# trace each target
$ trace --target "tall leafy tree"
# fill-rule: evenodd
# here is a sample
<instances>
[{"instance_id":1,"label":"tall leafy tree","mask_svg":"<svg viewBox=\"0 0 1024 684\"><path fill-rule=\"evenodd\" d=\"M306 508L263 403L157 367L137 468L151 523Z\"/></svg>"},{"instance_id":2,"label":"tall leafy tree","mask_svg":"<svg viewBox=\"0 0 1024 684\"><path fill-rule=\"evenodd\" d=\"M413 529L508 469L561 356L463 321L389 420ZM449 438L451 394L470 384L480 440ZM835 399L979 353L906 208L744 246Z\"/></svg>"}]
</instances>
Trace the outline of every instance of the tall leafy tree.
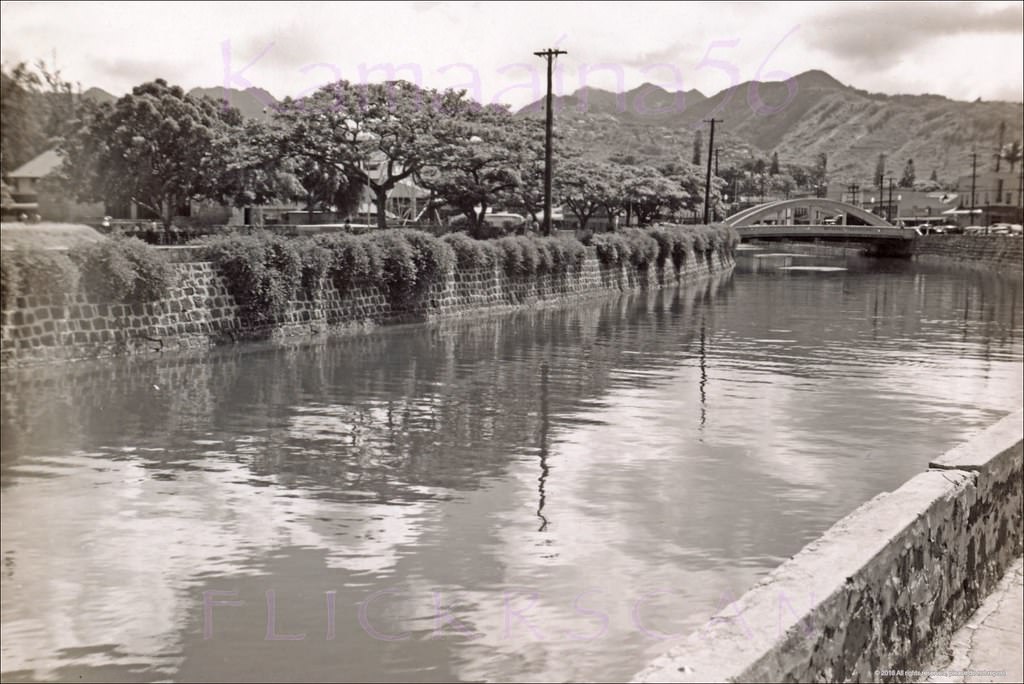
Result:
<instances>
[{"instance_id":1,"label":"tall leafy tree","mask_svg":"<svg viewBox=\"0 0 1024 684\"><path fill-rule=\"evenodd\" d=\"M590 219L597 211L605 206L611 201L618 201L618 188L613 187L618 180L611 163L591 160L579 157L572 157L563 160L558 169L558 173L555 178L557 195L577 218L581 230L585 230Z\"/></svg>"},{"instance_id":2,"label":"tall leafy tree","mask_svg":"<svg viewBox=\"0 0 1024 684\"><path fill-rule=\"evenodd\" d=\"M771 160L769 170L770 175L774 176L780 173L780 169L778 156L778 152L774 150Z\"/></svg>"},{"instance_id":3,"label":"tall leafy tree","mask_svg":"<svg viewBox=\"0 0 1024 684\"><path fill-rule=\"evenodd\" d=\"M506 107L498 105L480 106L467 102L457 117L452 117L436 130L436 153L433 159L423 166L419 175L420 182L443 198L466 216L471 228L478 228L484 223L486 212L491 208L515 201L517 193L523 182L522 168L535 162L535 148L531 143L531 129L517 124Z\"/></svg>"},{"instance_id":4,"label":"tall leafy tree","mask_svg":"<svg viewBox=\"0 0 1024 684\"><path fill-rule=\"evenodd\" d=\"M1022 158L1022 148L1020 140L1014 141L1003 148L1001 155L1002 159L1010 165L1010 172L1012 173L1017 163L1021 162Z\"/></svg>"},{"instance_id":5,"label":"tall leafy tree","mask_svg":"<svg viewBox=\"0 0 1024 684\"><path fill-rule=\"evenodd\" d=\"M86 107L76 127L65 137L59 149L64 160L59 173L66 188L80 199L90 201L133 202L157 214L165 227L169 227L178 209L191 199L221 199L223 188L224 159L223 149L230 137L227 129L240 126L241 118L236 110L227 110L208 99L189 96L179 87L159 79L134 87L132 92L111 104Z\"/></svg>"},{"instance_id":6,"label":"tall leafy tree","mask_svg":"<svg viewBox=\"0 0 1024 684\"><path fill-rule=\"evenodd\" d=\"M884 153L880 153L877 160L874 177L875 185L876 187L881 188L884 183L884 179L886 163L886 157Z\"/></svg>"},{"instance_id":7,"label":"tall leafy tree","mask_svg":"<svg viewBox=\"0 0 1024 684\"><path fill-rule=\"evenodd\" d=\"M416 176L439 152L439 144L435 134L440 123L459 112L464 105L464 93L451 91L440 93L403 81L374 84L352 84L344 80L326 85L302 100L285 99L273 119L280 133L283 155L319 164L322 169L336 168L352 183L370 188L376 198L378 227L386 228L386 200L391 191L402 181Z\"/></svg>"},{"instance_id":8,"label":"tall leafy tree","mask_svg":"<svg viewBox=\"0 0 1024 684\"><path fill-rule=\"evenodd\" d=\"M903 188L913 188L916 178L916 174L913 159L908 159L899 183L899 186Z\"/></svg>"},{"instance_id":9,"label":"tall leafy tree","mask_svg":"<svg viewBox=\"0 0 1024 684\"><path fill-rule=\"evenodd\" d=\"M23 62L14 66L9 72L5 69L0 72L0 115L2 119L0 147L4 175L30 159L34 154L38 153L43 137L40 120L33 106L40 86L40 78Z\"/></svg>"},{"instance_id":10,"label":"tall leafy tree","mask_svg":"<svg viewBox=\"0 0 1024 684\"><path fill-rule=\"evenodd\" d=\"M688 195L676 181L665 176L656 168L644 166L635 168L634 173L627 177L625 184L625 198L641 226L650 224L664 212L672 213L679 210L688 199Z\"/></svg>"},{"instance_id":11,"label":"tall leafy tree","mask_svg":"<svg viewBox=\"0 0 1024 684\"><path fill-rule=\"evenodd\" d=\"M693 144L693 150L691 162L696 165L700 165L702 162L702 133L699 129L695 134Z\"/></svg>"},{"instance_id":12,"label":"tall leafy tree","mask_svg":"<svg viewBox=\"0 0 1024 684\"><path fill-rule=\"evenodd\" d=\"M2 121L0 128L0 159L4 175L40 153L56 145L58 138L67 133L68 127L77 117L81 99L72 84L64 80L60 71L39 60L34 66L22 63L0 70L0 117Z\"/></svg>"}]
</instances>

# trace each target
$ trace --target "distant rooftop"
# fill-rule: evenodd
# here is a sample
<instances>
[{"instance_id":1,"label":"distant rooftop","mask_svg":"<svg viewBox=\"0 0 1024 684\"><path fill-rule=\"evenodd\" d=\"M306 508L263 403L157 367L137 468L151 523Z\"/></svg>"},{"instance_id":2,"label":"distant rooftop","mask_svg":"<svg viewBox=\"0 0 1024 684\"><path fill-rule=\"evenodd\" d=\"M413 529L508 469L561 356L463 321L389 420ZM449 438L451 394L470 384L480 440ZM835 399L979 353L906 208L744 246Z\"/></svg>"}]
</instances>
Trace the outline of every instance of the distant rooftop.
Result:
<instances>
[{"instance_id":1,"label":"distant rooftop","mask_svg":"<svg viewBox=\"0 0 1024 684\"><path fill-rule=\"evenodd\" d=\"M35 157L7 175L11 178L43 178L60 166L62 160L55 149L50 149Z\"/></svg>"}]
</instances>

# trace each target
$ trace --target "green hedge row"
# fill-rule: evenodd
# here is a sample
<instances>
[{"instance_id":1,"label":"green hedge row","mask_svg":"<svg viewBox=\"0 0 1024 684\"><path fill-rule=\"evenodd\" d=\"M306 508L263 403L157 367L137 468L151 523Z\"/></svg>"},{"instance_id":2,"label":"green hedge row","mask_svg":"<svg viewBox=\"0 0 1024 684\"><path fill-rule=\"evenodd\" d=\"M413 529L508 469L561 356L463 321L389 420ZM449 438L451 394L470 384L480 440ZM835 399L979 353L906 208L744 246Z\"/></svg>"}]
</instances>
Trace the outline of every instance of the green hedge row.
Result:
<instances>
[{"instance_id":1,"label":"green hedge row","mask_svg":"<svg viewBox=\"0 0 1024 684\"><path fill-rule=\"evenodd\" d=\"M58 250L20 249L4 253L0 265L0 296L4 309L10 308L17 296L36 295L59 296L73 294L81 290L96 300L108 302L139 303L157 301L165 297L177 282L177 273L173 266L160 251L135 238L112 238L62 251Z\"/></svg>"},{"instance_id":2,"label":"green hedge row","mask_svg":"<svg viewBox=\"0 0 1024 684\"><path fill-rule=\"evenodd\" d=\"M300 286L313 296L328 279L342 294L358 285L375 285L384 289L395 307L406 305L423 296L432 284L440 281L454 269L464 271L499 266L510 276L568 272L581 266L586 254L584 246L574 238L508 237L497 240L476 240L462 233L454 233L437 238L425 232L403 229L392 229L360 235L327 234L309 238L288 238L265 232L248 235L228 235L201 239L206 257L216 263L247 318L254 322L268 322L281 312Z\"/></svg>"},{"instance_id":3,"label":"green hedge row","mask_svg":"<svg viewBox=\"0 0 1024 684\"><path fill-rule=\"evenodd\" d=\"M682 269L689 253L705 253L709 251L732 251L739 242L739 236L733 228L722 223L711 226L660 224L648 229L630 228L611 233L600 233L592 236L591 243L596 249L598 258L605 266L616 266L630 264L639 269L647 269L652 262L663 268L670 260L676 270Z\"/></svg>"}]
</instances>

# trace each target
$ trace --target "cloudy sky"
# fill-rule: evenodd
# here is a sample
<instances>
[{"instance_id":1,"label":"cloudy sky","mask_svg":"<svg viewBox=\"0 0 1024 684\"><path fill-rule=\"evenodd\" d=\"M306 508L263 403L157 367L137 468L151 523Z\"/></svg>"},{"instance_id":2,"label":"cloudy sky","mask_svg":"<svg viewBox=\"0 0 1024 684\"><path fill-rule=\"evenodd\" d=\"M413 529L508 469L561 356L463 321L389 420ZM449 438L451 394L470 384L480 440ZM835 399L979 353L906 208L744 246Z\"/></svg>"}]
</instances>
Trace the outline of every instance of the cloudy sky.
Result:
<instances>
[{"instance_id":1,"label":"cloudy sky","mask_svg":"<svg viewBox=\"0 0 1024 684\"><path fill-rule=\"evenodd\" d=\"M549 2L483 3L412 2L398 3L47 3L3 2L0 57L7 68L18 61L55 60L66 79L121 94L134 85L159 76L183 86L262 87L278 97L302 95L332 80L377 81L397 77L438 88L466 88L476 100L523 105L543 92L543 61L531 53L554 46L569 51L558 62L555 92L571 92L584 85L624 91L649 80L671 90L697 88L707 95L748 79L780 80L809 69L823 69L845 83L867 90L894 93L937 93L960 99L1024 100L1024 2L899 3L567 3Z\"/></svg>"}]
</instances>

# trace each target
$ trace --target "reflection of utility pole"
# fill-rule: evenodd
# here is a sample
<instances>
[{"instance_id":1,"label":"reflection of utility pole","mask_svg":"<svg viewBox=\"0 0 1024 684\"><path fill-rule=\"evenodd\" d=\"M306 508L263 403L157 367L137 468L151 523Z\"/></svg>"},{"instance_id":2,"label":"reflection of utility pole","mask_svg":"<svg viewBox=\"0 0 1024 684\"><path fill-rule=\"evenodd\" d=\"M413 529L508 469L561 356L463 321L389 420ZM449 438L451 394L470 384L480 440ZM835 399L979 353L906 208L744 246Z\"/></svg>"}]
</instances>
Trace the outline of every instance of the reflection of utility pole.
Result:
<instances>
[{"instance_id":1,"label":"reflection of utility pole","mask_svg":"<svg viewBox=\"0 0 1024 684\"><path fill-rule=\"evenodd\" d=\"M537 56L545 58L547 62L546 126L545 131L545 167L544 186L545 190L543 231L547 235L552 235L552 150L553 116L552 75L553 61L558 55L567 54L565 50L549 49L533 53Z\"/></svg>"},{"instance_id":2,"label":"reflection of utility pole","mask_svg":"<svg viewBox=\"0 0 1024 684\"><path fill-rule=\"evenodd\" d=\"M537 515L542 523L537 531L544 532L548 525L548 520L543 514L545 503L546 494L545 490L546 480L549 474L549 466L547 465L548 449L547 441L549 428L548 389L548 375L549 371L547 362L543 362L541 368L541 386L540 390L541 410L540 439L539 450L541 474L538 479L538 491L539 495Z\"/></svg>"},{"instance_id":3,"label":"reflection of utility pole","mask_svg":"<svg viewBox=\"0 0 1024 684\"><path fill-rule=\"evenodd\" d=\"M703 219L705 225L709 224L710 210L710 190L712 166L712 154L708 155L706 178L705 197ZM703 121L710 124L709 150L715 150L714 139L715 123L723 120L712 119Z\"/></svg>"},{"instance_id":4,"label":"reflection of utility pole","mask_svg":"<svg viewBox=\"0 0 1024 684\"><path fill-rule=\"evenodd\" d=\"M700 378L699 386L701 410L700 415L700 425L703 430L706 422L706 389L707 379L706 356L706 329L704 317L702 315L700 333L700 348L699 352Z\"/></svg>"}]
</instances>

